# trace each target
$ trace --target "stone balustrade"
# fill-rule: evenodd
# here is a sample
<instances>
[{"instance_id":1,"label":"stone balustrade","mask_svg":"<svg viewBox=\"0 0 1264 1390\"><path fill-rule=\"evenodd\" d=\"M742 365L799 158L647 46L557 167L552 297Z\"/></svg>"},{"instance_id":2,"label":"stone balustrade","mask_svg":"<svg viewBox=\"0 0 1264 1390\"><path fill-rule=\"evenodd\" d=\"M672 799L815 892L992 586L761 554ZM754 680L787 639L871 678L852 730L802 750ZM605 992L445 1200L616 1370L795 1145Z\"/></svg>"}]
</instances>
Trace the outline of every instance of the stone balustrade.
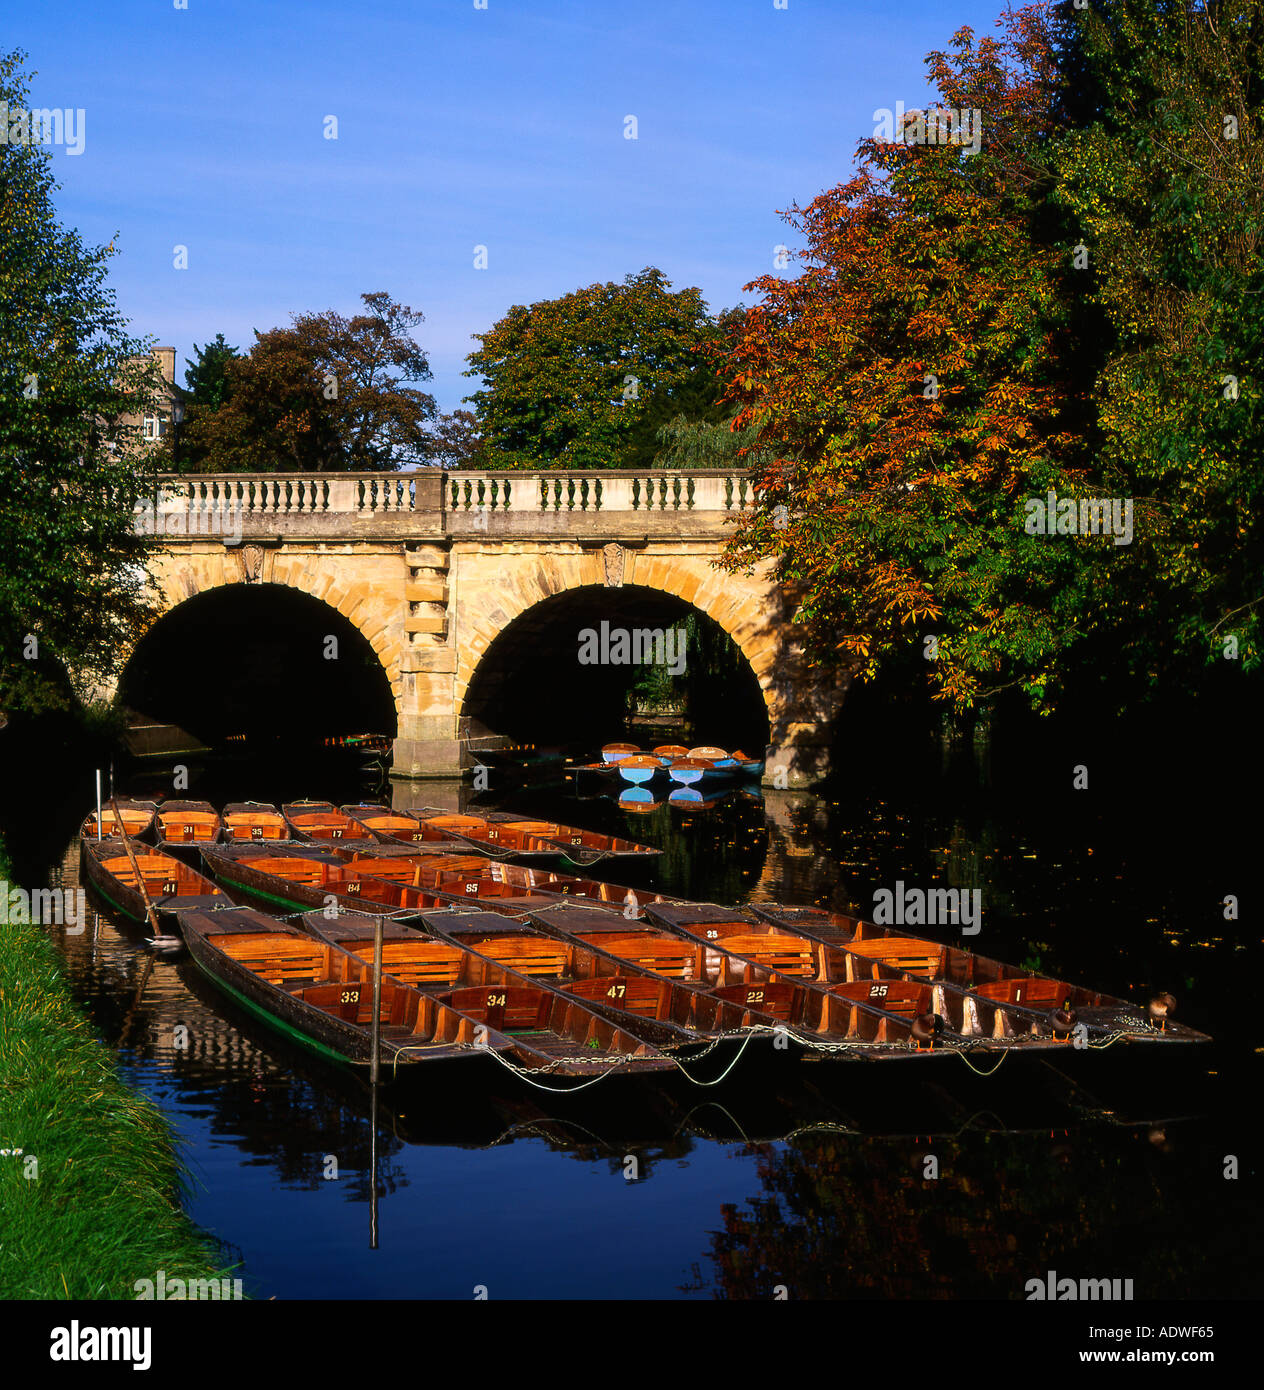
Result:
<instances>
[{"instance_id":1,"label":"stone balustrade","mask_svg":"<svg viewBox=\"0 0 1264 1390\"><path fill-rule=\"evenodd\" d=\"M563 537L568 533L721 535L755 500L748 473L730 470L595 471L571 470L505 471L425 469L407 473L160 474L155 480L156 507L148 498L137 506L137 531L158 533L172 542L239 530L242 535L279 534L357 538L413 535L465 537L478 535Z\"/></svg>"}]
</instances>

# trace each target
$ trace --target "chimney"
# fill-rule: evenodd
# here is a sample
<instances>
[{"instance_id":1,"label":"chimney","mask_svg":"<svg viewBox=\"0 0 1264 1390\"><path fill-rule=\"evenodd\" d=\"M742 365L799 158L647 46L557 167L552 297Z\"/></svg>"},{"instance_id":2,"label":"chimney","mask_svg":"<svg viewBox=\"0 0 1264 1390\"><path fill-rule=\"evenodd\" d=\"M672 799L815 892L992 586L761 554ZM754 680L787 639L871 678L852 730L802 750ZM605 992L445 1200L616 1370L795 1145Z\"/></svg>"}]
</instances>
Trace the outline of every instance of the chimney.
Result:
<instances>
[{"instance_id":1,"label":"chimney","mask_svg":"<svg viewBox=\"0 0 1264 1390\"><path fill-rule=\"evenodd\" d=\"M159 362L163 379L168 384L174 384L175 360L175 348L171 346L158 346L153 349L153 354Z\"/></svg>"}]
</instances>

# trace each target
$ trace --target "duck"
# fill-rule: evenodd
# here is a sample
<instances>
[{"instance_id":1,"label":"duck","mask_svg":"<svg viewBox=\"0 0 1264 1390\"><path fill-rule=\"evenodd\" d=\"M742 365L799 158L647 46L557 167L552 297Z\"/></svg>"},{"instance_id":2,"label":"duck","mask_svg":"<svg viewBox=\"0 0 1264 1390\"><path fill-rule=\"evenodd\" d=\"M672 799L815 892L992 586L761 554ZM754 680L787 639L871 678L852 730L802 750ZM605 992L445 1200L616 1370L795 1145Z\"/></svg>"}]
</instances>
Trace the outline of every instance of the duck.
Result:
<instances>
[{"instance_id":1,"label":"duck","mask_svg":"<svg viewBox=\"0 0 1264 1390\"><path fill-rule=\"evenodd\" d=\"M1061 1033L1065 1033L1070 1042L1071 1032L1078 1020L1078 1012L1070 1006L1069 996L1059 1008L1053 1011L1051 1015L1052 1028L1055 1038Z\"/></svg>"},{"instance_id":2,"label":"duck","mask_svg":"<svg viewBox=\"0 0 1264 1390\"><path fill-rule=\"evenodd\" d=\"M915 1015L911 1025L911 1034L918 1052L922 1051L922 1042L928 1043L929 1049L933 1051L935 1043L942 1035L944 1027L943 1017L933 1013Z\"/></svg>"},{"instance_id":3,"label":"duck","mask_svg":"<svg viewBox=\"0 0 1264 1390\"><path fill-rule=\"evenodd\" d=\"M1150 1000L1148 1006L1148 1012L1152 1024L1158 1023L1161 1031L1165 1031L1167 1021L1176 1012L1177 1002L1172 994L1164 992L1157 995Z\"/></svg>"}]
</instances>

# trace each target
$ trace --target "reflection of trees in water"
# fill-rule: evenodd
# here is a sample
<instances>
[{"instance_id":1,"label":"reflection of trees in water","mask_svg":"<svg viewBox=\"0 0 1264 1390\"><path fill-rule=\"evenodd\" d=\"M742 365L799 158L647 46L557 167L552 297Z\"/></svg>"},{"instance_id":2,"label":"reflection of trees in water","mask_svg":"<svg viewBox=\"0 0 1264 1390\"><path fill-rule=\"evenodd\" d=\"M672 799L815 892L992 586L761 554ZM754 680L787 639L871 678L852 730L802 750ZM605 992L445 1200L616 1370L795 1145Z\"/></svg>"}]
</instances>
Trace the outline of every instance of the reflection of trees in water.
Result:
<instances>
[{"instance_id":1,"label":"reflection of trees in water","mask_svg":"<svg viewBox=\"0 0 1264 1390\"><path fill-rule=\"evenodd\" d=\"M1261 1281L1242 1233L1259 1225L1249 1184L1224 1181L1214 1144L1186 1132L1174 1146L1171 1126L1166 1131L1112 1130L1073 1135L979 1134L927 1143L833 1140L788 1146L750 1145L763 1191L743 1205L722 1204L723 1228L710 1236L710 1283L698 1271L683 1291L710 1289L716 1297L770 1299L781 1284L792 1298L1025 1298L1025 1281L1052 1271L1077 1278L1132 1277L1138 1299L1258 1295ZM939 1179L925 1179L923 1160L931 1152L939 1159ZM1185 1199L1178 1208L1170 1200L1175 1179ZM1173 1172L1173 1153L1186 1171Z\"/></svg>"}]
</instances>

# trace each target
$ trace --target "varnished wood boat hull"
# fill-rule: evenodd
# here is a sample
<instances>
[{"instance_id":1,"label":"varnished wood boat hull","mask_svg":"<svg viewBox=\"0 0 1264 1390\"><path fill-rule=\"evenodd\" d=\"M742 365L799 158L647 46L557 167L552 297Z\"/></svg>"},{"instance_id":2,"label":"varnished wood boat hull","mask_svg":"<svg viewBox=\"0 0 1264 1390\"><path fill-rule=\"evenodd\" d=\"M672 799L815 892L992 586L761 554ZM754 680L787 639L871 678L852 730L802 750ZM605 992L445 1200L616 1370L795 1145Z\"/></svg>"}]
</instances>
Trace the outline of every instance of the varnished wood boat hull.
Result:
<instances>
[{"instance_id":1,"label":"varnished wood boat hull","mask_svg":"<svg viewBox=\"0 0 1264 1390\"><path fill-rule=\"evenodd\" d=\"M141 845L132 845L161 927L172 929L178 911L192 907L216 907L230 902L228 896L212 882L163 850ZM81 839L80 861L83 875L96 893L116 910L138 924L149 926L143 896L130 882L130 865L123 842L117 839L100 841ZM151 860L158 871L152 876L146 872Z\"/></svg>"}]
</instances>

